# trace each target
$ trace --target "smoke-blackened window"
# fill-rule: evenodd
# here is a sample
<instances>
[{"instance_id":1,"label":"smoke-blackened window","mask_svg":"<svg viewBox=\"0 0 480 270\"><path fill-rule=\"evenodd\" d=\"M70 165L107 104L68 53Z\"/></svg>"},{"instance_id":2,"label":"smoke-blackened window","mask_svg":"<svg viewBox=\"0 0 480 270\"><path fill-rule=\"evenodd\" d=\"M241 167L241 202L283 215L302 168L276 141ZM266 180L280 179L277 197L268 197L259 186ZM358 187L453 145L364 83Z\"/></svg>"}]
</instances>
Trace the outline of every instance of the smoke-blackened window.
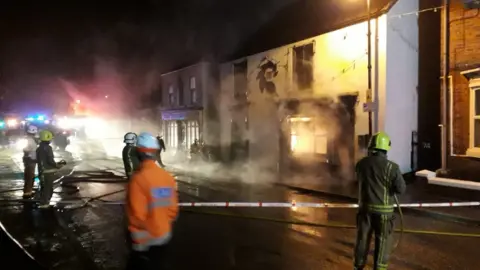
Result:
<instances>
[{"instance_id":1,"label":"smoke-blackened window","mask_svg":"<svg viewBox=\"0 0 480 270\"><path fill-rule=\"evenodd\" d=\"M309 44L302 46L294 48L294 56L293 67L294 79L297 86L299 90L304 90L311 89L313 84L313 66L314 44L310 42Z\"/></svg>"},{"instance_id":2,"label":"smoke-blackened window","mask_svg":"<svg viewBox=\"0 0 480 270\"><path fill-rule=\"evenodd\" d=\"M235 100L240 101L246 101L247 97L247 73L248 65L247 67L247 62L246 60L239 63L234 64L234 96Z\"/></svg>"}]
</instances>

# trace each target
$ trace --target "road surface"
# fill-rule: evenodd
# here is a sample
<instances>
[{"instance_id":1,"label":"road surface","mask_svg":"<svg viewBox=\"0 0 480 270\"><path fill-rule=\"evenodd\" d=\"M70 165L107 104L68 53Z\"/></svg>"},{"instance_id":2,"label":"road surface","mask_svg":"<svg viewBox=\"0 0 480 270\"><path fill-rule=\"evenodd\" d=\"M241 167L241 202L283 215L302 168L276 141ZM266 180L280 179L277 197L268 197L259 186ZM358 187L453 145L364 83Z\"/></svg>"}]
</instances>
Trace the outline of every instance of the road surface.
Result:
<instances>
[{"instance_id":1,"label":"road surface","mask_svg":"<svg viewBox=\"0 0 480 270\"><path fill-rule=\"evenodd\" d=\"M272 269L286 270L317 269L352 269L352 252L356 231L306 226L250 219L249 216L286 220L297 220L316 223L335 222L355 224L355 209L257 208L194 208L207 214L182 211L176 224L172 244L172 260L176 269ZM3 202L0 220L16 239L43 264L53 269L123 269L127 255L125 243L125 230L122 206L105 204L95 200L88 207L59 211L39 211L17 203ZM479 238L465 238L446 236L405 234L392 257L389 269L477 269ZM221 182L176 173L181 201L276 201L329 202L328 199L298 193L278 186L244 184ZM95 159L76 162L76 173L64 181L91 181L73 183L57 191L54 200L70 200L97 196L114 191L120 192L101 199L114 201L123 199L124 194L120 176L104 173L108 170L118 173L122 170L118 160ZM480 228L458 224L438 221L423 217L406 215L405 226L409 229L480 233ZM0 181L0 190L15 189L22 185L20 180L4 179ZM1 199L18 199L21 195L20 191L0 192ZM79 192L75 192L72 186L79 186ZM224 216L225 213L236 217Z\"/></svg>"}]
</instances>

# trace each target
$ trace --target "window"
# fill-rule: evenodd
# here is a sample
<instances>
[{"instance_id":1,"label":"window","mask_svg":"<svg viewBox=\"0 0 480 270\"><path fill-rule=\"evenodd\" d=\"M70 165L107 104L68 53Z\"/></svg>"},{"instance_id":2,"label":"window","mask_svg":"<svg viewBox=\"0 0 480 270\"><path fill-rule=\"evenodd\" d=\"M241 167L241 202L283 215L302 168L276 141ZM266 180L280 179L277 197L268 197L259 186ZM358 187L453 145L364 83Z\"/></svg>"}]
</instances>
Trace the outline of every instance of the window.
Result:
<instances>
[{"instance_id":1,"label":"window","mask_svg":"<svg viewBox=\"0 0 480 270\"><path fill-rule=\"evenodd\" d=\"M198 121L188 121L187 124L186 135L186 137L187 149L188 147L189 149L196 139L199 139L199 125Z\"/></svg>"},{"instance_id":2,"label":"window","mask_svg":"<svg viewBox=\"0 0 480 270\"><path fill-rule=\"evenodd\" d=\"M473 132L474 136L473 141L473 147L478 148L480 148L480 88L476 88L478 89L474 89L474 108L472 108L473 112L473 125L474 129Z\"/></svg>"},{"instance_id":3,"label":"window","mask_svg":"<svg viewBox=\"0 0 480 270\"><path fill-rule=\"evenodd\" d=\"M247 62L245 59L245 61L238 63L234 64L234 96L235 100L240 101L246 101L247 97Z\"/></svg>"},{"instance_id":4,"label":"window","mask_svg":"<svg viewBox=\"0 0 480 270\"><path fill-rule=\"evenodd\" d=\"M293 117L289 119L291 132L290 137L290 149L294 155L297 154L310 154L327 155L327 143L328 143L326 130L322 128L314 123L311 118L307 117Z\"/></svg>"},{"instance_id":5,"label":"window","mask_svg":"<svg viewBox=\"0 0 480 270\"><path fill-rule=\"evenodd\" d=\"M480 79L471 79L470 82L470 130L469 147L467 151L466 155L480 158Z\"/></svg>"},{"instance_id":6,"label":"window","mask_svg":"<svg viewBox=\"0 0 480 270\"><path fill-rule=\"evenodd\" d=\"M191 104L196 104L197 102L197 94L196 83L196 79L195 77L191 77L190 80L190 96Z\"/></svg>"},{"instance_id":7,"label":"window","mask_svg":"<svg viewBox=\"0 0 480 270\"><path fill-rule=\"evenodd\" d=\"M178 126L176 121L167 121L166 136L167 142L168 147L172 148L176 148L178 145Z\"/></svg>"},{"instance_id":8,"label":"window","mask_svg":"<svg viewBox=\"0 0 480 270\"><path fill-rule=\"evenodd\" d=\"M178 81L178 105L183 106L184 104L184 87L183 82L181 78L179 78Z\"/></svg>"},{"instance_id":9,"label":"window","mask_svg":"<svg viewBox=\"0 0 480 270\"><path fill-rule=\"evenodd\" d=\"M294 79L297 86L299 90L311 90L313 85L313 63L314 47L314 43L310 43L300 47L296 47L293 49L294 53L293 67Z\"/></svg>"},{"instance_id":10,"label":"window","mask_svg":"<svg viewBox=\"0 0 480 270\"><path fill-rule=\"evenodd\" d=\"M172 107L175 103L175 95L173 85L170 85L169 88L168 92L169 98L169 103Z\"/></svg>"}]
</instances>

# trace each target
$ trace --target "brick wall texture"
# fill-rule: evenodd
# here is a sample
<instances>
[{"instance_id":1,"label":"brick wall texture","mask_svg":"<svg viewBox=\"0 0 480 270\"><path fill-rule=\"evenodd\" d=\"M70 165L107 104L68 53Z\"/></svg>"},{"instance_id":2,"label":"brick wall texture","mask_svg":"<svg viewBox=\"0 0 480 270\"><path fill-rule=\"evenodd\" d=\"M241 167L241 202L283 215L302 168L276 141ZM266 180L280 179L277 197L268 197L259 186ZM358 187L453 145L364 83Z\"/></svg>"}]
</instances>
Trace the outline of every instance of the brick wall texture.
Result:
<instances>
[{"instance_id":1,"label":"brick wall texture","mask_svg":"<svg viewBox=\"0 0 480 270\"><path fill-rule=\"evenodd\" d=\"M451 0L450 19L450 74L453 79L453 149L454 154L464 154L469 146L469 128L470 124L469 117L469 106L470 102L468 80L459 72L480 66L480 11L476 9L472 10L465 9L461 0ZM441 46L442 48L442 72L445 59L443 52L444 48L444 34L442 30ZM442 27L445 18L442 14Z\"/></svg>"}]
</instances>

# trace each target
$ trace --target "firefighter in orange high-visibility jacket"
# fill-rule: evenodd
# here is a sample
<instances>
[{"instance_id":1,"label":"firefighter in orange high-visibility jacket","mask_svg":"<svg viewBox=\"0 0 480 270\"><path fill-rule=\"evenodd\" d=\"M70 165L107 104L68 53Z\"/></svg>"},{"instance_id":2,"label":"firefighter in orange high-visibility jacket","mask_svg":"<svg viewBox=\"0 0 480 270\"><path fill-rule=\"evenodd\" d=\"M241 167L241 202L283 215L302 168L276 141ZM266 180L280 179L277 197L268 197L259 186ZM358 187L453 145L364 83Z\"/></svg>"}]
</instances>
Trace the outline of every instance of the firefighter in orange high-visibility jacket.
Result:
<instances>
[{"instance_id":1,"label":"firefighter in orange high-visibility jacket","mask_svg":"<svg viewBox=\"0 0 480 270\"><path fill-rule=\"evenodd\" d=\"M156 157L160 147L156 137L148 133L141 133L137 139L137 148L141 162L139 170L134 173L128 185L126 209L128 220L128 228L131 239L131 255L128 262L127 269L170 269L168 259L169 243L172 237L172 228L178 214L178 198L175 179L166 171L159 166L156 162Z\"/></svg>"}]
</instances>

